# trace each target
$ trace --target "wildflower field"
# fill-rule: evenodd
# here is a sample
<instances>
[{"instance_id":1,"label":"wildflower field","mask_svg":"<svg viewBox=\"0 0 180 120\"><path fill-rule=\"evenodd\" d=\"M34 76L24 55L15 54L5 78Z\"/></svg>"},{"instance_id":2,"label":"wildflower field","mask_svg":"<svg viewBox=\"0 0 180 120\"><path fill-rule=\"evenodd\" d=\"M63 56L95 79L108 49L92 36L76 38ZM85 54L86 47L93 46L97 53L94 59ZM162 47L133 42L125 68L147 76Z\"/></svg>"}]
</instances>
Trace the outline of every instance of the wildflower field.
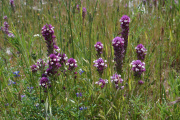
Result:
<instances>
[{"instance_id":1,"label":"wildflower field","mask_svg":"<svg viewBox=\"0 0 180 120\"><path fill-rule=\"evenodd\" d=\"M150 120L180 120L180 53L180 1L176 0L0 0L0 87L0 120L18 120L25 119L32 120L36 119L49 120L85 120L89 119L112 120Z\"/></svg>"}]
</instances>

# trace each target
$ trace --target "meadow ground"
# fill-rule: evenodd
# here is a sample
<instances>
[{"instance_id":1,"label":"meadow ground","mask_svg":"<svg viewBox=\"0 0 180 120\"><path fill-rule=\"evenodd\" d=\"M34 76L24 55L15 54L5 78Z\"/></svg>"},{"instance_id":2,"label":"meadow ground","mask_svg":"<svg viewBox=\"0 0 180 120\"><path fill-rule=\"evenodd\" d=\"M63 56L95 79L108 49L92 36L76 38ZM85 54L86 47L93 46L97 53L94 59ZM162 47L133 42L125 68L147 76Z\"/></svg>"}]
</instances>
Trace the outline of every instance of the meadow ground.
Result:
<instances>
[{"instance_id":1,"label":"meadow ground","mask_svg":"<svg viewBox=\"0 0 180 120\"><path fill-rule=\"evenodd\" d=\"M180 3L176 0L110 0L48 0L0 0L0 26L2 26L0 32L0 81L0 119L80 119L128 119L132 120L139 119L157 119L178 120L180 117L180 108L179 104L180 98L180 80L179 76L180 64ZM146 58L141 60L145 65L136 66L136 64L130 65L133 60L138 60L139 51L135 49L139 44L143 44L145 48L142 54L147 50ZM116 38L122 43L113 46L115 37L124 35L128 36L128 40L127 50L123 45L127 38ZM120 21L123 15L129 16L130 21ZM48 34L49 26L50 23L54 28ZM122 27L124 23L128 23L127 30ZM101 45L93 47L98 41L102 43L103 47ZM94 63L100 56L105 62L99 60ZM56 44L60 50L52 46ZM63 57L64 61L59 62ZM120 74L122 77L113 74ZM55 56L55 51L58 52ZM57 57L57 54L62 56Z\"/></svg>"}]
</instances>

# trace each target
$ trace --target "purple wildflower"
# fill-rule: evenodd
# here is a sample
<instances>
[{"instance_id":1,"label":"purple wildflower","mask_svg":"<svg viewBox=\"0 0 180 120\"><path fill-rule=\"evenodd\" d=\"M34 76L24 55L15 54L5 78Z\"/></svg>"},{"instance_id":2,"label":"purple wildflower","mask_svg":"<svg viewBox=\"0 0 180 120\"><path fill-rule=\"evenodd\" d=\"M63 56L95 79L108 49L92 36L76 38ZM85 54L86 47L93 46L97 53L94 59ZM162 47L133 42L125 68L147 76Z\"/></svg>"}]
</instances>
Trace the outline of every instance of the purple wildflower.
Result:
<instances>
[{"instance_id":1,"label":"purple wildflower","mask_svg":"<svg viewBox=\"0 0 180 120\"><path fill-rule=\"evenodd\" d=\"M40 81L40 86L45 87L43 88L51 87L50 84L50 82L48 78L46 77L42 77Z\"/></svg>"},{"instance_id":2,"label":"purple wildflower","mask_svg":"<svg viewBox=\"0 0 180 120\"><path fill-rule=\"evenodd\" d=\"M97 85L101 86L101 89L104 88L105 84L108 83L108 80L105 79L104 81L101 77L99 80L100 81L95 82L95 84L99 84Z\"/></svg>"},{"instance_id":3,"label":"purple wildflower","mask_svg":"<svg viewBox=\"0 0 180 120\"><path fill-rule=\"evenodd\" d=\"M13 38L15 37L13 33L10 33L9 32L8 37Z\"/></svg>"},{"instance_id":4,"label":"purple wildflower","mask_svg":"<svg viewBox=\"0 0 180 120\"><path fill-rule=\"evenodd\" d=\"M97 54L97 57L100 57L102 53L103 48L103 44L101 42L97 42L94 46L97 52L96 56Z\"/></svg>"},{"instance_id":5,"label":"purple wildflower","mask_svg":"<svg viewBox=\"0 0 180 120\"><path fill-rule=\"evenodd\" d=\"M97 71L98 71L100 76L102 76L102 74L104 70L107 66L106 61L107 63L106 59L105 61L101 58L98 59L94 61L94 65L97 69Z\"/></svg>"},{"instance_id":6,"label":"purple wildflower","mask_svg":"<svg viewBox=\"0 0 180 120\"><path fill-rule=\"evenodd\" d=\"M4 25L4 27L1 27L2 31L6 34L8 35L9 33L9 29L8 31L9 26L7 22L5 20Z\"/></svg>"},{"instance_id":7,"label":"purple wildflower","mask_svg":"<svg viewBox=\"0 0 180 120\"><path fill-rule=\"evenodd\" d=\"M82 10L82 16L84 20L86 13L87 15L87 11L85 7L83 7Z\"/></svg>"},{"instance_id":8,"label":"purple wildflower","mask_svg":"<svg viewBox=\"0 0 180 120\"><path fill-rule=\"evenodd\" d=\"M57 55L59 53L60 49L57 45L52 46L54 47L54 54Z\"/></svg>"},{"instance_id":9,"label":"purple wildflower","mask_svg":"<svg viewBox=\"0 0 180 120\"><path fill-rule=\"evenodd\" d=\"M79 107L79 110L86 110L88 108L84 106L83 107Z\"/></svg>"},{"instance_id":10,"label":"purple wildflower","mask_svg":"<svg viewBox=\"0 0 180 120\"><path fill-rule=\"evenodd\" d=\"M147 53L146 54L147 50L142 44L138 44L140 45L136 45L138 46L134 49L136 49L137 57L138 59L144 61L145 57L145 56Z\"/></svg>"},{"instance_id":11,"label":"purple wildflower","mask_svg":"<svg viewBox=\"0 0 180 120\"><path fill-rule=\"evenodd\" d=\"M139 81L138 82L139 85L141 85L145 83L141 80Z\"/></svg>"},{"instance_id":12,"label":"purple wildflower","mask_svg":"<svg viewBox=\"0 0 180 120\"><path fill-rule=\"evenodd\" d=\"M121 86L121 89L124 89L124 86Z\"/></svg>"},{"instance_id":13,"label":"purple wildflower","mask_svg":"<svg viewBox=\"0 0 180 120\"><path fill-rule=\"evenodd\" d=\"M76 93L77 98L78 97L82 97L82 93Z\"/></svg>"},{"instance_id":14,"label":"purple wildflower","mask_svg":"<svg viewBox=\"0 0 180 120\"><path fill-rule=\"evenodd\" d=\"M135 73L135 76L140 76L145 70L145 63L140 61L141 60L135 60L137 61L132 61L131 66L132 64L132 69Z\"/></svg>"},{"instance_id":15,"label":"purple wildflower","mask_svg":"<svg viewBox=\"0 0 180 120\"><path fill-rule=\"evenodd\" d=\"M39 105L39 103L35 103L37 104L34 106L38 107Z\"/></svg>"},{"instance_id":16,"label":"purple wildflower","mask_svg":"<svg viewBox=\"0 0 180 120\"><path fill-rule=\"evenodd\" d=\"M21 99L23 99L25 96L26 95L21 95Z\"/></svg>"},{"instance_id":17,"label":"purple wildflower","mask_svg":"<svg viewBox=\"0 0 180 120\"><path fill-rule=\"evenodd\" d=\"M31 71L34 73L37 72L37 66L36 65L32 65L31 67Z\"/></svg>"},{"instance_id":18,"label":"purple wildflower","mask_svg":"<svg viewBox=\"0 0 180 120\"><path fill-rule=\"evenodd\" d=\"M55 39L54 31L54 27L50 24L49 25L47 24L43 26L42 31L43 32L41 32L43 37L45 38L48 50L47 50L48 52L48 56L54 52L54 47L55 43L54 39Z\"/></svg>"},{"instance_id":19,"label":"purple wildflower","mask_svg":"<svg viewBox=\"0 0 180 120\"><path fill-rule=\"evenodd\" d=\"M79 12L80 8L79 10L79 5L77 3L76 8Z\"/></svg>"},{"instance_id":20,"label":"purple wildflower","mask_svg":"<svg viewBox=\"0 0 180 120\"><path fill-rule=\"evenodd\" d=\"M119 75L122 71L122 67L124 55L124 39L120 37L115 37L112 42L112 45L114 49L114 54L115 56L114 61L116 62L115 67L116 65L116 70L118 73Z\"/></svg>"},{"instance_id":21,"label":"purple wildflower","mask_svg":"<svg viewBox=\"0 0 180 120\"><path fill-rule=\"evenodd\" d=\"M174 0L175 4L178 4L178 1L176 0Z\"/></svg>"},{"instance_id":22,"label":"purple wildflower","mask_svg":"<svg viewBox=\"0 0 180 120\"><path fill-rule=\"evenodd\" d=\"M14 7L15 7L14 0L10 0L10 5Z\"/></svg>"},{"instance_id":23,"label":"purple wildflower","mask_svg":"<svg viewBox=\"0 0 180 120\"><path fill-rule=\"evenodd\" d=\"M69 65L68 71L69 69L70 71L76 68L77 66L77 61L75 59L71 58L69 59L68 60L66 64L67 65Z\"/></svg>"},{"instance_id":24,"label":"purple wildflower","mask_svg":"<svg viewBox=\"0 0 180 120\"><path fill-rule=\"evenodd\" d=\"M121 75L119 75L116 73L112 76L111 77L111 82L114 82L115 83L115 87L118 88L120 86L118 84L123 82L123 78L122 80Z\"/></svg>"},{"instance_id":25,"label":"purple wildflower","mask_svg":"<svg viewBox=\"0 0 180 120\"><path fill-rule=\"evenodd\" d=\"M46 65L45 61L42 60L44 59L40 59L38 60L37 61L37 68L42 71L44 71L44 69L47 64Z\"/></svg>"},{"instance_id":26,"label":"purple wildflower","mask_svg":"<svg viewBox=\"0 0 180 120\"><path fill-rule=\"evenodd\" d=\"M124 56L126 53L126 51L128 43L128 39L129 27L130 19L127 15L123 15L120 20L121 24L121 28L122 30L121 34L122 36L120 37L124 38L124 49L125 51Z\"/></svg>"},{"instance_id":27,"label":"purple wildflower","mask_svg":"<svg viewBox=\"0 0 180 120\"><path fill-rule=\"evenodd\" d=\"M29 87L31 88L27 87L27 89L33 89L35 87Z\"/></svg>"},{"instance_id":28,"label":"purple wildflower","mask_svg":"<svg viewBox=\"0 0 180 120\"><path fill-rule=\"evenodd\" d=\"M4 16L3 19L6 20L7 20L7 16Z\"/></svg>"},{"instance_id":29,"label":"purple wildflower","mask_svg":"<svg viewBox=\"0 0 180 120\"><path fill-rule=\"evenodd\" d=\"M9 84L8 85L15 84L17 83L11 80L9 80Z\"/></svg>"},{"instance_id":30,"label":"purple wildflower","mask_svg":"<svg viewBox=\"0 0 180 120\"><path fill-rule=\"evenodd\" d=\"M16 71L12 73L16 76L13 77L17 77L20 76L19 73L21 71Z\"/></svg>"},{"instance_id":31,"label":"purple wildflower","mask_svg":"<svg viewBox=\"0 0 180 120\"><path fill-rule=\"evenodd\" d=\"M60 61L59 57L54 54L51 54L49 57L49 62L48 60L49 67L46 71L45 73L49 76L49 75L56 74L58 69L62 66L61 65L59 62Z\"/></svg>"},{"instance_id":32,"label":"purple wildflower","mask_svg":"<svg viewBox=\"0 0 180 120\"><path fill-rule=\"evenodd\" d=\"M60 61L59 61L61 65L64 65L66 62L68 58L66 55L67 54L62 53L61 55L60 52L57 56L59 57Z\"/></svg>"},{"instance_id":33,"label":"purple wildflower","mask_svg":"<svg viewBox=\"0 0 180 120\"><path fill-rule=\"evenodd\" d=\"M80 75L84 72L86 72L81 69L79 69L79 73Z\"/></svg>"}]
</instances>

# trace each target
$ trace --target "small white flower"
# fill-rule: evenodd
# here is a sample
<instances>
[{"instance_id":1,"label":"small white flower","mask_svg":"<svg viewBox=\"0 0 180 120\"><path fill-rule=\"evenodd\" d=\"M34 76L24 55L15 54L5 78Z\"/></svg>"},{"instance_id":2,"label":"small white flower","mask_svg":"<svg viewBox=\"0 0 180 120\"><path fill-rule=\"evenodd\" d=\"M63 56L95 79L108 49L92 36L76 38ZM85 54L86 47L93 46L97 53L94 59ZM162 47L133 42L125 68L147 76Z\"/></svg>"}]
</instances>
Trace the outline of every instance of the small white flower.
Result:
<instances>
[{"instance_id":1,"label":"small white flower","mask_svg":"<svg viewBox=\"0 0 180 120\"><path fill-rule=\"evenodd\" d=\"M101 63L102 66L104 66L104 63Z\"/></svg>"},{"instance_id":2,"label":"small white flower","mask_svg":"<svg viewBox=\"0 0 180 120\"><path fill-rule=\"evenodd\" d=\"M134 70L137 72L140 70L137 68Z\"/></svg>"}]
</instances>

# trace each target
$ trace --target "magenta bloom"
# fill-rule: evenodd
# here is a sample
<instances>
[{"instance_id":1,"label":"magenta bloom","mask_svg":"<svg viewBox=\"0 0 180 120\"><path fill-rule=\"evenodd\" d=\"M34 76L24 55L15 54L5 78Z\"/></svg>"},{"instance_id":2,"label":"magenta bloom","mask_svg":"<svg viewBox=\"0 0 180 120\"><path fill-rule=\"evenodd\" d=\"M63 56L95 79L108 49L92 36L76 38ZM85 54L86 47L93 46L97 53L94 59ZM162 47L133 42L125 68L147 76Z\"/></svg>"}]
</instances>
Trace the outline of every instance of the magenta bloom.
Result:
<instances>
[{"instance_id":1,"label":"magenta bloom","mask_svg":"<svg viewBox=\"0 0 180 120\"><path fill-rule=\"evenodd\" d=\"M10 0L10 2L9 2L12 7L15 7L14 0Z\"/></svg>"},{"instance_id":2,"label":"magenta bloom","mask_svg":"<svg viewBox=\"0 0 180 120\"><path fill-rule=\"evenodd\" d=\"M119 75L116 73L112 76L111 77L111 82L114 82L115 83L115 87L118 88L120 86L118 84L123 82L123 78L122 80L121 75Z\"/></svg>"},{"instance_id":3,"label":"magenta bloom","mask_svg":"<svg viewBox=\"0 0 180 120\"><path fill-rule=\"evenodd\" d=\"M13 38L15 37L13 33L10 33L9 32L8 37Z\"/></svg>"},{"instance_id":4,"label":"magenta bloom","mask_svg":"<svg viewBox=\"0 0 180 120\"><path fill-rule=\"evenodd\" d=\"M145 67L145 63L140 61L141 60L135 60L137 61L132 61L131 66L132 64L132 69L135 73L135 76L140 76L145 70L146 72Z\"/></svg>"},{"instance_id":5,"label":"magenta bloom","mask_svg":"<svg viewBox=\"0 0 180 120\"><path fill-rule=\"evenodd\" d=\"M139 85L141 85L145 83L141 80L139 81L138 82Z\"/></svg>"},{"instance_id":6,"label":"magenta bloom","mask_svg":"<svg viewBox=\"0 0 180 120\"><path fill-rule=\"evenodd\" d=\"M40 60L37 60L37 68L42 71L44 71L45 67L46 66L47 66L46 62L42 59L38 59Z\"/></svg>"},{"instance_id":7,"label":"magenta bloom","mask_svg":"<svg viewBox=\"0 0 180 120\"><path fill-rule=\"evenodd\" d=\"M120 20L121 24L121 28L122 30L121 34L122 36L120 37L124 38L124 48L126 54L126 51L128 43L128 39L129 27L130 19L127 15L123 15Z\"/></svg>"},{"instance_id":8,"label":"magenta bloom","mask_svg":"<svg viewBox=\"0 0 180 120\"><path fill-rule=\"evenodd\" d=\"M138 44L140 45L136 45L138 46L134 49L136 49L137 57L138 59L144 61L145 57L145 56L147 53L146 54L147 50L142 44Z\"/></svg>"},{"instance_id":9,"label":"magenta bloom","mask_svg":"<svg viewBox=\"0 0 180 120\"><path fill-rule=\"evenodd\" d=\"M97 52L96 56L97 54L97 57L100 57L102 53L103 49L103 44L101 42L97 42L94 46Z\"/></svg>"},{"instance_id":10,"label":"magenta bloom","mask_svg":"<svg viewBox=\"0 0 180 120\"><path fill-rule=\"evenodd\" d=\"M54 54L52 54L49 56L49 60L48 63L49 67L46 71L45 73L48 77L49 76L56 74L61 66L62 65L58 62L60 61L59 57Z\"/></svg>"},{"instance_id":11,"label":"magenta bloom","mask_svg":"<svg viewBox=\"0 0 180 120\"><path fill-rule=\"evenodd\" d=\"M65 64L69 66L68 70L70 70L70 71L75 69L77 66L77 61L75 59L72 58L68 59L67 63Z\"/></svg>"},{"instance_id":12,"label":"magenta bloom","mask_svg":"<svg viewBox=\"0 0 180 120\"><path fill-rule=\"evenodd\" d=\"M105 84L108 83L108 80L105 79L104 81L101 77L99 80L100 81L95 82L95 84L99 84L98 85L102 87L100 88L104 88Z\"/></svg>"},{"instance_id":13,"label":"magenta bloom","mask_svg":"<svg viewBox=\"0 0 180 120\"><path fill-rule=\"evenodd\" d=\"M54 49L54 54L57 55L58 55L59 51L60 53L60 49L57 45L53 45Z\"/></svg>"},{"instance_id":14,"label":"magenta bloom","mask_svg":"<svg viewBox=\"0 0 180 120\"><path fill-rule=\"evenodd\" d=\"M87 15L87 11L85 7L83 7L82 10L82 16L84 20L86 13Z\"/></svg>"},{"instance_id":15,"label":"magenta bloom","mask_svg":"<svg viewBox=\"0 0 180 120\"><path fill-rule=\"evenodd\" d=\"M79 12L80 8L79 10L79 5L77 3L76 8Z\"/></svg>"},{"instance_id":16,"label":"magenta bloom","mask_svg":"<svg viewBox=\"0 0 180 120\"><path fill-rule=\"evenodd\" d=\"M50 84L50 82L48 78L46 77L42 77L40 81L40 86L45 87L43 88L51 87Z\"/></svg>"},{"instance_id":17,"label":"magenta bloom","mask_svg":"<svg viewBox=\"0 0 180 120\"><path fill-rule=\"evenodd\" d=\"M9 33L9 29L8 31L9 27L9 26L7 22L5 20L4 25L4 27L1 27L2 31L6 34L8 35Z\"/></svg>"},{"instance_id":18,"label":"magenta bloom","mask_svg":"<svg viewBox=\"0 0 180 120\"><path fill-rule=\"evenodd\" d=\"M122 67L124 56L124 39L120 37L115 37L112 42L112 45L114 49L114 53L115 57L114 60L116 63L115 65L117 73L120 74L122 71Z\"/></svg>"},{"instance_id":19,"label":"magenta bloom","mask_svg":"<svg viewBox=\"0 0 180 120\"><path fill-rule=\"evenodd\" d=\"M7 20L7 16L4 16L3 19L6 20Z\"/></svg>"},{"instance_id":20,"label":"magenta bloom","mask_svg":"<svg viewBox=\"0 0 180 120\"><path fill-rule=\"evenodd\" d=\"M42 35L44 38L46 42L48 50L47 49L48 53L48 56L54 52L54 47L55 43L54 39L55 39L54 31L54 27L50 24L49 25L47 24L43 26L42 30L41 34L42 32Z\"/></svg>"},{"instance_id":21,"label":"magenta bloom","mask_svg":"<svg viewBox=\"0 0 180 120\"><path fill-rule=\"evenodd\" d=\"M57 56L59 57L60 61L59 61L61 65L64 65L66 62L68 58L66 55L67 54L62 53L61 55L60 52Z\"/></svg>"},{"instance_id":22,"label":"magenta bloom","mask_svg":"<svg viewBox=\"0 0 180 120\"><path fill-rule=\"evenodd\" d=\"M94 66L97 68L97 72L98 71L100 76L102 76L102 74L104 70L107 66L106 61L107 63L106 59L105 62L102 58L98 58L100 59L94 61Z\"/></svg>"},{"instance_id":23,"label":"magenta bloom","mask_svg":"<svg viewBox=\"0 0 180 120\"><path fill-rule=\"evenodd\" d=\"M31 69L33 73L37 72L38 69L36 65L32 65L31 68Z\"/></svg>"}]
</instances>

